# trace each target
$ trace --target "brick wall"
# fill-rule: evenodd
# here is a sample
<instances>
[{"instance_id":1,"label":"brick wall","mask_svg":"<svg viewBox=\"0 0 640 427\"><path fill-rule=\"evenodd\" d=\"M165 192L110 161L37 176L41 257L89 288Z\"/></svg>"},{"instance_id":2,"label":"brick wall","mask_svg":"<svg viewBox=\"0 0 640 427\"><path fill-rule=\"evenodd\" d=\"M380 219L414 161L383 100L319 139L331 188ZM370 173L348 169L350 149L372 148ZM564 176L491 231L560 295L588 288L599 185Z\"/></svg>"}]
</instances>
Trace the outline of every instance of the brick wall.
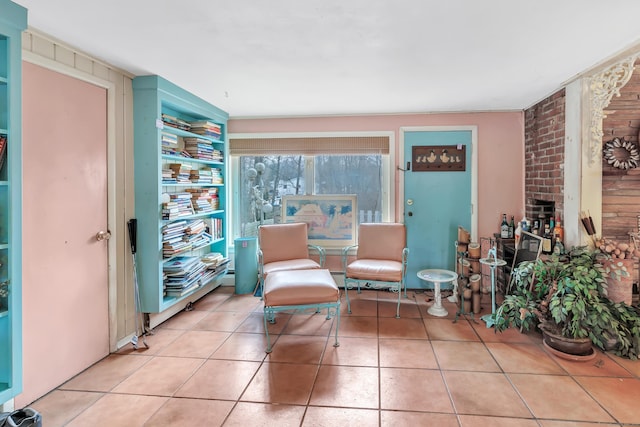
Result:
<instances>
[{"instance_id":1,"label":"brick wall","mask_svg":"<svg viewBox=\"0 0 640 427\"><path fill-rule=\"evenodd\" d=\"M556 216L560 216L563 220L564 172L565 107L565 89L559 91L525 111L525 187L526 215L528 219L533 219L533 200L537 199L555 202Z\"/></svg>"},{"instance_id":2,"label":"brick wall","mask_svg":"<svg viewBox=\"0 0 640 427\"><path fill-rule=\"evenodd\" d=\"M602 236L626 242L629 238L628 232L637 232L637 217L640 213L640 168L625 171L611 166L603 160L603 186L602 191L603 203L602 207L603 223ZM637 143L640 129L640 64L636 63L636 68L630 80L620 91L620 97L614 97L605 111L606 116L603 121L603 144L616 137Z\"/></svg>"}]
</instances>

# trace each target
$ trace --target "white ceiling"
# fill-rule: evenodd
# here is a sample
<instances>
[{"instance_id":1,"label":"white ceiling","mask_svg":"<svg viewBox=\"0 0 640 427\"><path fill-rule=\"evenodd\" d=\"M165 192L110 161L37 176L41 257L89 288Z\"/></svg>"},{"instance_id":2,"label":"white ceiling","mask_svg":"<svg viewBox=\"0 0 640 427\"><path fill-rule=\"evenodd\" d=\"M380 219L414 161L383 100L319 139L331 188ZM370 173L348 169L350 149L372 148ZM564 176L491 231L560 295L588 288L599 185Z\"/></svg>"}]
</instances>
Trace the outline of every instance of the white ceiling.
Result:
<instances>
[{"instance_id":1,"label":"white ceiling","mask_svg":"<svg viewBox=\"0 0 640 427\"><path fill-rule=\"evenodd\" d=\"M110 0L99 2L88 0L13 0L29 9L29 26L75 48L136 75L158 74L229 112L232 117L507 110L521 110L546 97L581 72L640 41L640 0L226 0Z\"/></svg>"}]
</instances>

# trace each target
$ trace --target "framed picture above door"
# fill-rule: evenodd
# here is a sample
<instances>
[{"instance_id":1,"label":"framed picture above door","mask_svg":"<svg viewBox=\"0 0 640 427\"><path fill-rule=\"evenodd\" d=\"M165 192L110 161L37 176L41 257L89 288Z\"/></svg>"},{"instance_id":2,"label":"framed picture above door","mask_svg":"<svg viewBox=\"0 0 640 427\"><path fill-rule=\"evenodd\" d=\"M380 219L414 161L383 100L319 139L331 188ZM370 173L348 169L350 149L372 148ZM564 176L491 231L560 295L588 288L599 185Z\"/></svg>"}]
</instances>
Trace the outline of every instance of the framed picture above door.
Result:
<instances>
[{"instance_id":1,"label":"framed picture above door","mask_svg":"<svg viewBox=\"0 0 640 427\"><path fill-rule=\"evenodd\" d=\"M447 171L466 171L466 146L461 143L456 145L412 146L412 169L415 172L432 171L446 172Z\"/></svg>"}]
</instances>

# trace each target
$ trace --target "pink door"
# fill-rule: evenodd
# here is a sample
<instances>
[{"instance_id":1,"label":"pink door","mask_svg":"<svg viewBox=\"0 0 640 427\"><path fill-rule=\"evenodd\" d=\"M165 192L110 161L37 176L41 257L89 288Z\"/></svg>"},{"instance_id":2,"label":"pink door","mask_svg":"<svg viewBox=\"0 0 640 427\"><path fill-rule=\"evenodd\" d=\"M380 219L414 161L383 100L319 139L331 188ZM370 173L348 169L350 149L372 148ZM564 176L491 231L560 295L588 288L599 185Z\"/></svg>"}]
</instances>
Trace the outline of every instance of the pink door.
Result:
<instances>
[{"instance_id":1,"label":"pink door","mask_svg":"<svg viewBox=\"0 0 640 427\"><path fill-rule=\"evenodd\" d=\"M96 241L96 232L107 229L107 93L105 89L24 61L23 74L23 357L24 392L16 400L16 406L21 407L46 393L107 355L109 351L108 283L108 260L107 241Z\"/></svg>"}]
</instances>

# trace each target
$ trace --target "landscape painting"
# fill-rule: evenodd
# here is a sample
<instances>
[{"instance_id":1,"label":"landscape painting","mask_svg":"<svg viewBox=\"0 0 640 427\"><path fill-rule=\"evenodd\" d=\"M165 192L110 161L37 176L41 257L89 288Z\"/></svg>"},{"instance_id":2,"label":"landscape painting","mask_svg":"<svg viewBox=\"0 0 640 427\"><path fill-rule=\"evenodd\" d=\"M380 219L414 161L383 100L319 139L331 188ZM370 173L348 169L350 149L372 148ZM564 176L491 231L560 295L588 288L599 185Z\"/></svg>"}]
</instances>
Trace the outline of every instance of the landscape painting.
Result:
<instances>
[{"instance_id":1,"label":"landscape painting","mask_svg":"<svg viewBox=\"0 0 640 427\"><path fill-rule=\"evenodd\" d=\"M356 244L357 221L357 200L355 195L297 195L283 197L282 223L303 222L308 223L308 235L309 243L325 247L341 247Z\"/></svg>"}]
</instances>

